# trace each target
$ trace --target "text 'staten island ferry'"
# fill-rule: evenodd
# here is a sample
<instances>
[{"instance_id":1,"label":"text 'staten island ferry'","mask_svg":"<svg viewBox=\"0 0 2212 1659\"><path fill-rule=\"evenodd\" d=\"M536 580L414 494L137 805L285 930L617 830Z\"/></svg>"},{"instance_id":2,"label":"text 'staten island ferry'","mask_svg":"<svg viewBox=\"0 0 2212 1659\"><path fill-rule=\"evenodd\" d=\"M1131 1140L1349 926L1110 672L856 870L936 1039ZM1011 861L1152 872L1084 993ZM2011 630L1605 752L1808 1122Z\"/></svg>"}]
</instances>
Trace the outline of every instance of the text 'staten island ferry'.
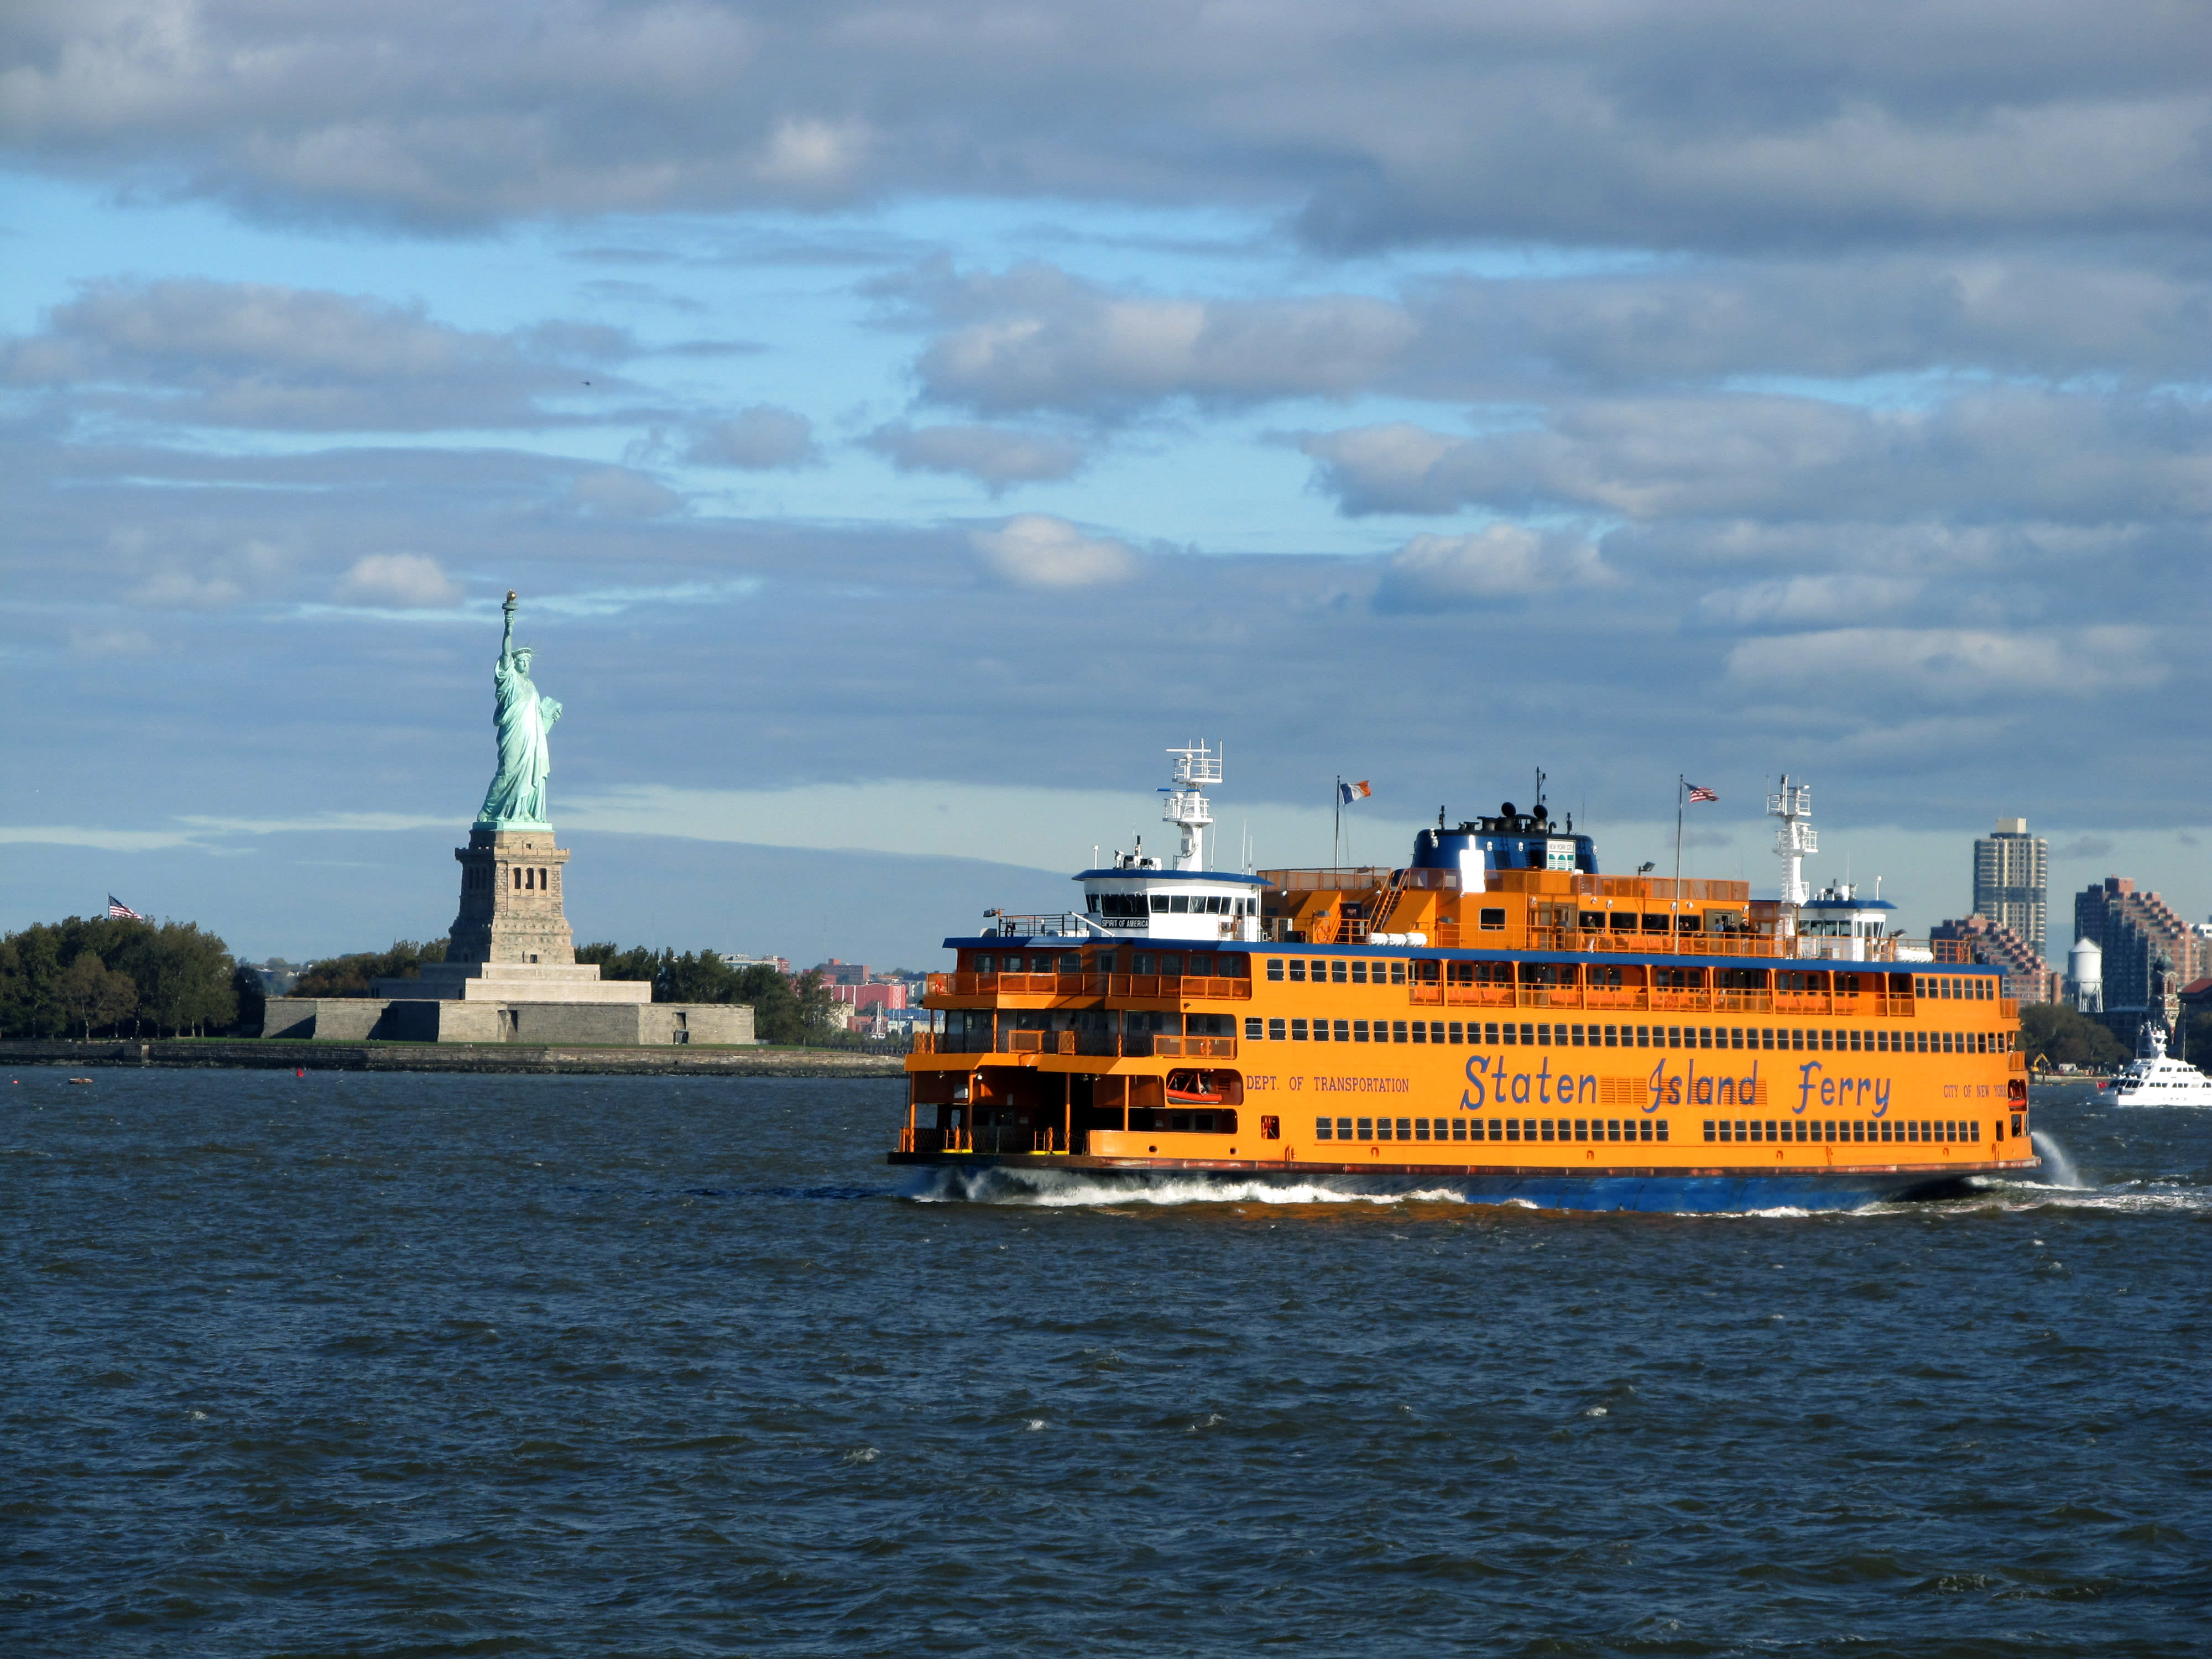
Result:
<instances>
[{"instance_id":1,"label":"text 'staten island ferry'","mask_svg":"<svg viewBox=\"0 0 2212 1659\"><path fill-rule=\"evenodd\" d=\"M2024 1058L1996 969L1927 960L1881 927L1889 906L1835 888L1808 905L1797 854L1810 848L1802 786L1771 799L1789 872L1782 901L1752 901L1745 882L1600 875L1591 836L1556 827L1541 806L1420 832L1408 867L1207 871L1203 847L1220 759L1202 745L1178 750L1164 816L1182 832L1172 865L1138 851L1081 873L1083 909L1055 915L994 915L992 932L945 940L957 967L931 976L926 1005L943 1016L907 1061L910 1107L895 1163L1053 1182L1062 1170L1128 1184L1205 1182L1396 1194L1429 1191L1571 1209L1718 1212L1791 1206L1832 1209L1960 1191L1971 1177L2033 1171Z\"/></svg>"}]
</instances>

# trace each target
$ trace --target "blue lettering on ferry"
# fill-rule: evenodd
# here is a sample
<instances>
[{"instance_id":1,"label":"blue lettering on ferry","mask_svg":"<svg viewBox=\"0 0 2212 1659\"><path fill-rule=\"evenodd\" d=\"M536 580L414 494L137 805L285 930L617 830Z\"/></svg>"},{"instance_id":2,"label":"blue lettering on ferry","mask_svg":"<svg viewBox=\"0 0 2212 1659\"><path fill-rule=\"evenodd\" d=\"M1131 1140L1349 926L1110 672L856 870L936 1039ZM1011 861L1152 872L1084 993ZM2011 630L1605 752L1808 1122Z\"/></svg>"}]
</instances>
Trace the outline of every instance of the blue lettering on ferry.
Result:
<instances>
[{"instance_id":1,"label":"blue lettering on ferry","mask_svg":"<svg viewBox=\"0 0 2212 1659\"><path fill-rule=\"evenodd\" d=\"M1808 1109L1809 1093L1814 1085L1814 1076L1823 1069L1820 1061L1808 1061L1801 1066L1801 1079L1800 1099L1794 1111L1800 1115Z\"/></svg>"},{"instance_id":2,"label":"blue lettering on ferry","mask_svg":"<svg viewBox=\"0 0 2212 1659\"><path fill-rule=\"evenodd\" d=\"M1804 1114L1816 1091L1822 1108L1866 1110L1866 1100L1870 1094L1874 1103L1870 1115L1877 1119L1885 1116L1891 1099L1892 1079L1883 1076L1832 1079L1814 1076L1825 1069L1820 1061L1808 1061L1801 1066L1800 1099L1793 1109L1798 1115Z\"/></svg>"},{"instance_id":3,"label":"blue lettering on ferry","mask_svg":"<svg viewBox=\"0 0 2212 1659\"><path fill-rule=\"evenodd\" d=\"M1462 1094L1462 1110L1477 1111L1483 1109L1488 1093L1485 1075L1488 1072L1490 1057L1483 1054L1469 1055L1464 1073L1471 1089Z\"/></svg>"},{"instance_id":4,"label":"blue lettering on ferry","mask_svg":"<svg viewBox=\"0 0 2212 1659\"><path fill-rule=\"evenodd\" d=\"M1511 1099L1515 1104L1527 1105L1529 1099L1529 1074L1522 1072L1511 1077L1512 1089Z\"/></svg>"},{"instance_id":5,"label":"blue lettering on ferry","mask_svg":"<svg viewBox=\"0 0 2212 1659\"><path fill-rule=\"evenodd\" d=\"M1535 1075L1537 1085L1539 1103L1553 1104L1548 1091L1551 1079L1548 1068L1549 1058L1547 1054L1542 1057L1539 1069Z\"/></svg>"}]
</instances>

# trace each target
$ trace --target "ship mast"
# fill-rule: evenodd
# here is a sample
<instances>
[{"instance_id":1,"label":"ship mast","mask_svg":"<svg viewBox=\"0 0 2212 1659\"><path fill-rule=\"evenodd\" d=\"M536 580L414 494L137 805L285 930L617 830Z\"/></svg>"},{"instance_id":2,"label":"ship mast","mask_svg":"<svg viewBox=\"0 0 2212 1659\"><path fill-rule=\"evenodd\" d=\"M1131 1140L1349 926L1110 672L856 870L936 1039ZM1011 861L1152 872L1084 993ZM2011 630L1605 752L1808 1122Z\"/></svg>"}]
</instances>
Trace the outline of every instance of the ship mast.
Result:
<instances>
[{"instance_id":1,"label":"ship mast","mask_svg":"<svg viewBox=\"0 0 2212 1659\"><path fill-rule=\"evenodd\" d=\"M1802 872L1802 858L1817 852L1817 834L1810 824L1810 786L1791 783L1788 775L1782 775L1778 789L1767 796L1766 813L1782 820L1774 844L1777 855L1784 860L1785 873L1781 890L1780 931L1784 937L1796 938L1799 909L1810 896Z\"/></svg>"},{"instance_id":2,"label":"ship mast","mask_svg":"<svg viewBox=\"0 0 2212 1659\"><path fill-rule=\"evenodd\" d=\"M1173 867L1184 872L1205 870L1204 832L1213 823L1210 804L1203 793L1203 786L1220 783L1223 776L1221 755L1203 743L1166 751L1175 758L1171 787L1164 789L1164 819L1177 827L1182 834Z\"/></svg>"}]
</instances>

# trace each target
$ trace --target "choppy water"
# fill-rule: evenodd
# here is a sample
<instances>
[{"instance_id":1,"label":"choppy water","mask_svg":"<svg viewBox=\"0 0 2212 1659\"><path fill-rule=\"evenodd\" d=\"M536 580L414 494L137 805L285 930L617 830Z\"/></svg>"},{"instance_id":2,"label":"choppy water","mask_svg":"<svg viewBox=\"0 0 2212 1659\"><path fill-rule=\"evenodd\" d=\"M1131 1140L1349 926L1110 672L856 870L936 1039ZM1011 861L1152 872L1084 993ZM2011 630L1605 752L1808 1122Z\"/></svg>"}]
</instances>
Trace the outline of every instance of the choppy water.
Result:
<instances>
[{"instance_id":1,"label":"choppy water","mask_svg":"<svg viewBox=\"0 0 2212 1659\"><path fill-rule=\"evenodd\" d=\"M1063 1654L2196 1655L2212 1648L2212 1114L2043 1105L2087 1190L2009 1189L1941 1207L1829 1217L1574 1217L1437 1202L1137 1202L1061 1190L1048 1202L918 1202L878 1161L897 1114L896 1084L103 1073L87 1088L45 1071L0 1086L4 1409L0 1646L8 1655Z\"/></svg>"}]
</instances>

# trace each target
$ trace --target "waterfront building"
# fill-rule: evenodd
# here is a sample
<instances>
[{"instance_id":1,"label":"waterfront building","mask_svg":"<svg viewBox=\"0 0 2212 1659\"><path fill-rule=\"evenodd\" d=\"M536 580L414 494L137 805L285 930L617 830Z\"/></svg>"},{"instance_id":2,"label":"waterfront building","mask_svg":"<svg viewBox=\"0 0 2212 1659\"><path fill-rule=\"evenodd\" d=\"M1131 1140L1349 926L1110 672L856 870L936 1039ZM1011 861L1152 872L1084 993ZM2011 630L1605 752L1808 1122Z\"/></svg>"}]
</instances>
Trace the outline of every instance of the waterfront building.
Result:
<instances>
[{"instance_id":1,"label":"waterfront building","mask_svg":"<svg viewBox=\"0 0 2212 1659\"><path fill-rule=\"evenodd\" d=\"M2139 892L2131 879L2111 876L2075 896L2075 938L2097 943L2101 953L2101 1001L2104 1023L2130 1046L2146 1018L2171 1028L2179 1015L2178 997L2180 988L2200 976L2206 964L2206 941L2155 892Z\"/></svg>"},{"instance_id":2,"label":"waterfront building","mask_svg":"<svg viewBox=\"0 0 2212 1659\"><path fill-rule=\"evenodd\" d=\"M2048 908L2048 841L2028 834L2026 817L1999 818L1992 833L1974 842L1972 912L2021 937L2038 959L2046 957Z\"/></svg>"}]
</instances>

